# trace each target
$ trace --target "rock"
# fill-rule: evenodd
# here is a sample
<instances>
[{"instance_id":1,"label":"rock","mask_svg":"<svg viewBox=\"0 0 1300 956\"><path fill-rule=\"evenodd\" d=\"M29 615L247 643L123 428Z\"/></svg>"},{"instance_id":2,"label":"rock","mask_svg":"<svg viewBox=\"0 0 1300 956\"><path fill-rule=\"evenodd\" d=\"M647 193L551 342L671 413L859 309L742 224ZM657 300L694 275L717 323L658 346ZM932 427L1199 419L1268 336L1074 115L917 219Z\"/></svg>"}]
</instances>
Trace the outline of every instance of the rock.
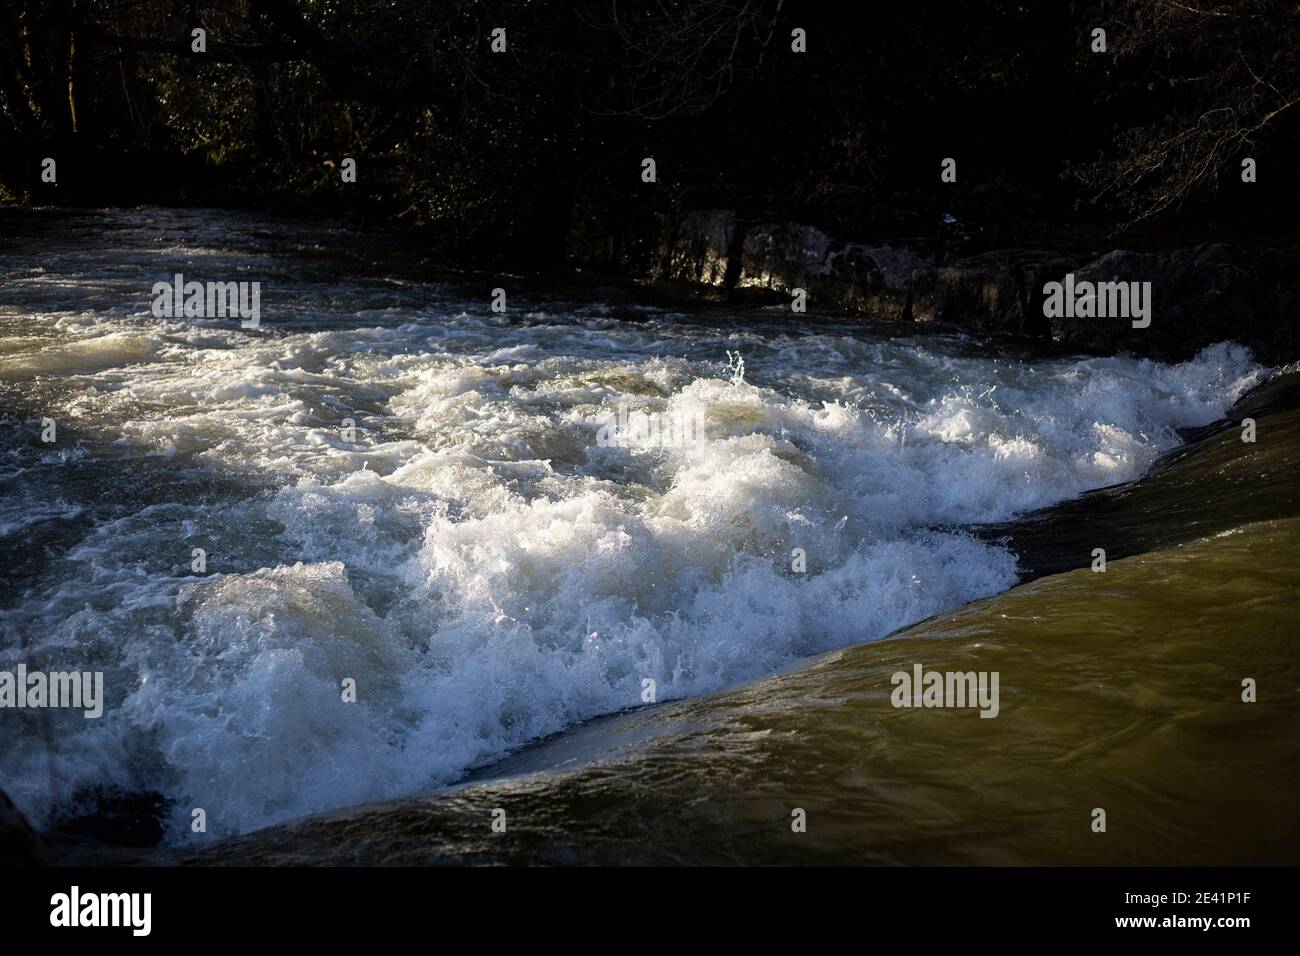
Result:
<instances>
[{"instance_id":1,"label":"rock","mask_svg":"<svg viewBox=\"0 0 1300 956\"><path fill-rule=\"evenodd\" d=\"M1300 257L1274 250L1254 250L1209 243L1187 248L1147 253L1116 250L1080 267L1075 273L1076 281L1151 282L1151 322L1148 328L1135 330L1126 318L1055 317L1051 321L1052 338L1068 347L1110 352L1121 351L1173 359L1187 358L1209 344L1230 338L1251 347L1263 361L1279 363L1294 359L1300 351L1300 331L1295 320L1300 303Z\"/></svg>"},{"instance_id":2,"label":"rock","mask_svg":"<svg viewBox=\"0 0 1300 956\"><path fill-rule=\"evenodd\" d=\"M719 287L729 287L735 282L732 272L738 264L739 242L744 231L734 210L716 209L689 212L667 232L661 258L661 277Z\"/></svg>"},{"instance_id":3,"label":"rock","mask_svg":"<svg viewBox=\"0 0 1300 956\"><path fill-rule=\"evenodd\" d=\"M674 280L718 290L750 289L788 295L796 288L806 289L813 312L843 310L881 320L944 324L985 336L1010 335L1053 340L1064 349L1110 353L1122 351L1170 360L1187 358L1213 342L1232 339L1251 347L1262 361L1281 365L1300 356L1300 256L1274 248L1258 249L1211 244L1154 252L1114 251L1090 261L1043 249L1007 248L936 263L935 243L913 240L871 244L842 242L811 225L788 222L747 222L733 209L706 209L638 226L638 239L606 235L599 229L573 231L570 240L573 255L635 275ZM1151 282L1152 324L1146 329L1132 329L1131 317L1050 317L1044 315L1045 286L1069 273L1081 282Z\"/></svg>"},{"instance_id":4,"label":"rock","mask_svg":"<svg viewBox=\"0 0 1300 956\"><path fill-rule=\"evenodd\" d=\"M50 864L49 855L42 840L5 792L0 789L0 866L6 867L23 866L42 866Z\"/></svg>"},{"instance_id":5,"label":"rock","mask_svg":"<svg viewBox=\"0 0 1300 956\"><path fill-rule=\"evenodd\" d=\"M913 277L913 299L912 316L914 321L944 323L982 334L1006 333L1045 337L1049 332L1048 322L1042 311L1043 289L1046 282L1064 275L1075 265L1074 261L1055 252L1023 249L1012 249L989 252L958 260L936 269L918 270Z\"/></svg>"},{"instance_id":6,"label":"rock","mask_svg":"<svg viewBox=\"0 0 1300 956\"><path fill-rule=\"evenodd\" d=\"M908 317L913 272L931 267L932 257L907 242L894 245L844 244L808 224L760 224L749 229L744 236L737 286L743 288L761 288L787 293L796 288L806 289L814 306L862 312L882 320L902 320Z\"/></svg>"}]
</instances>

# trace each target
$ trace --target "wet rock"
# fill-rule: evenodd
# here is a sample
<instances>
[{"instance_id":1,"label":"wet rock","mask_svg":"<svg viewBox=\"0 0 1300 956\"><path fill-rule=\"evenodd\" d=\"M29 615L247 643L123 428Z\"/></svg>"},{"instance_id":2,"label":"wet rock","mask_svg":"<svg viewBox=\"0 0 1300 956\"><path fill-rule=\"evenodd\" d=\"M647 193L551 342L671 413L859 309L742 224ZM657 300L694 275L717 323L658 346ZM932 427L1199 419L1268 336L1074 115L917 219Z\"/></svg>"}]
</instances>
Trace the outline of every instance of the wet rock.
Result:
<instances>
[{"instance_id":1,"label":"wet rock","mask_svg":"<svg viewBox=\"0 0 1300 956\"><path fill-rule=\"evenodd\" d=\"M1063 316L1051 319L1052 338L1068 347L1109 352L1123 351L1172 359L1188 358L1207 345L1230 338L1250 346L1263 361L1283 362L1300 355L1300 330L1295 319L1300 303L1300 257L1273 250L1253 250L1221 244L1203 244L1191 247L1159 252L1113 251L1076 269L1076 281L1103 282L1151 282L1151 326L1136 330L1128 319Z\"/></svg>"},{"instance_id":2,"label":"wet rock","mask_svg":"<svg viewBox=\"0 0 1300 956\"><path fill-rule=\"evenodd\" d=\"M662 255L661 277L719 287L728 287L733 284L743 229L734 210L716 209L690 212L670 227Z\"/></svg>"},{"instance_id":3,"label":"wet rock","mask_svg":"<svg viewBox=\"0 0 1300 956\"><path fill-rule=\"evenodd\" d=\"M48 852L42 840L5 792L0 789L0 867L27 866L42 866L50 864Z\"/></svg>"},{"instance_id":4,"label":"wet rock","mask_svg":"<svg viewBox=\"0 0 1300 956\"><path fill-rule=\"evenodd\" d=\"M919 270L913 275L913 299L912 318L918 322L943 323L981 334L1005 333L1045 337L1050 330L1042 309L1043 289L1046 283L1063 275L1076 265L1074 261L1055 252L1023 249L1010 249L989 252L955 261L935 269Z\"/></svg>"},{"instance_id":5,"label":"wet rock","mask_svg":"<svg viewBox=\"0 0 1300 956\"><path fill-rule=\"evenodd\" d=\"M682 282L728 295L737 290L759 290L787 297L796 288L806 289L812 312L845 311L880 320L942 324L986 336L1008 335L1050 340L1069 350L1134 354L1170 360L1184 359L1216 341L1234 340L1250 346L1263 361L1279 365L1300 356L1300 324L1293 319L1300 305L1300 255L1274 248L1254 249L1211 243L1150 253L1118 250L1099 256L1077 257L1046 249L1010 248L939 262L935 241L903 240L872 244L844 242L811 225L781 221L749 222L731 209L707 209L663 219L640 245L596 232L572 234L571 245L589 260L609 264L630 274ZM1062 282L1069 273L1079 282L1151 282L1152 320L1149 328L1132 328L1132 316L1048 316L1043 309L1048 282Z\"/></svg>"},{"instance_id":6,"label":"wet rock","mask_svg":"<svg viewBox=\"0 0 1300 956\"><path fill-rule=\"evenodd\" d=\"M928 253L911 244L877 245L841 243L815 227L792 223L755 225L746 232L741 249L741 266L737 281L738 288L760 288L787 293L796 288L806 289L814 306L862 312L878 319L895 321L909 318L913 273L929 268L934 261Z\"/></svg>"}]
</instances>

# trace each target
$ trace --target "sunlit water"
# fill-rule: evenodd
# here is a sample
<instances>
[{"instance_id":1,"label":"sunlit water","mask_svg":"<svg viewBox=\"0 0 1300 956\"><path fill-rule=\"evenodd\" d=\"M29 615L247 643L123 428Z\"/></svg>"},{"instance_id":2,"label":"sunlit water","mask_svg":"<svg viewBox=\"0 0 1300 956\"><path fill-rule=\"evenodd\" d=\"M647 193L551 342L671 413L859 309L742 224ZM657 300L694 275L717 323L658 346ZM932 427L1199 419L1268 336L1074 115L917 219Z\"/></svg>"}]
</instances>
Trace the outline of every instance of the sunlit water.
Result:
<instances>
[{"instance_id":1,"label":"sunlit water","mask_svg":"<svg viewBox=\"0 0 1300 956\"><path fill-rule=\"evenodd\" d=\"M1138 476L1188 428L1213 421L1266 373L1243 348L1223 343L1178 366L1118 358L1026 358L955 336L878 337L866 329L797 322L783 311L685 316L655 308L531 298L526 281L502 275L449 284L419 281L384 247L336 227L225 213L146 210L17 220L0 245L1 577L5 618L0 665L105 671L109 707L98 721L63 712L1 712L0 782L38 824L87 787L160 792L170 800L169 841L187 840L192 807L206 809L209 835L234 834L313 812L443 786L533 740L645 701L687 697L775 672L818 652L876 640L905 625L1010 588L1018 573L1013 553L963 531ZM262 327L246 331L233 319L158 319L150 311L152 285L181 271L187 279L262 282ZM706 440L677 446L601 444L599 434L623 410L704 422ZM490 312L491 289L506 288L508 312ZM42 418L57 421L58 442L41 443ZM191 570L194 548L206 551L205 573ZM356 703L341 700L344 680L356 681Z\"/></svg>"}]
</instances>

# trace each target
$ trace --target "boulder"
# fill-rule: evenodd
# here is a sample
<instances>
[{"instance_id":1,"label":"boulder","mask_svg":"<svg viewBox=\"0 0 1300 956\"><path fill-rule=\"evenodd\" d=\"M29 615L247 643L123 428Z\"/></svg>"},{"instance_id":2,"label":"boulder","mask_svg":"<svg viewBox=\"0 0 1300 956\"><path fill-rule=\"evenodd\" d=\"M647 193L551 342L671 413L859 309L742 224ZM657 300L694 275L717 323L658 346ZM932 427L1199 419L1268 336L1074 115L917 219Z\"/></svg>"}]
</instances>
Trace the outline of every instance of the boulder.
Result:
<instances>
[{"instance_id":1,"label":"boulder","mask_svg":"<svg viewBox=\"0 0 1300 956\"><path fill-rule=\"evenodd\" d=\"M929 254L906 242L890 245L840 243L815 227L792 223L767 223L753 226L746 232L742 243L740 269L736 284L739 288L761 288L786 293L797 288L806 289L813 305L859 312L884 320L902 320L908 317L913 272L930 267L933 261Z\"/></svg>"},{"instance_id":2,"label":"boulder","mask_svg":"<svg viewBox=\"0 0 1300 956\"><path fill-rule=\"evenodd\" d=\"M595 228L571 234L571 252L580 258L612 266L630 274L680 281L720 290L764 290L787 297L797 287L807 290L812 311L846 311L879 320L942 324L985 336L1014 335L1054 341L1064 349L1105 353L1125 352L1171 360L1182 359L1215 342L1230 339L1250 346L1264 363L1283 364L1300 356L1300 255L1274 247L1252 248L1209 243L1163 251L1139 252L1118 250L1084 259L1045 249L1009 248L937 262L934 242L903 239L886 243L845 243L810 225L783 221L748 222L732 209L703 209L665 218L636 232L637 241L612 237ZM1131 317L1047 316L1043 310L1047 283L1063 281L1072 272L1076 282L1151 282L1151 326L1134 330Z\"/></svg>"},{"instance_id":3,"label":"boulder","mask_svg":"<svg viewBox=\"0 0 1300 956\"><path fill-rule=\"evenodd\" d=\"M919 270L913 275L913 295L912 318L918 322L947 324L981 334L1005 333L1045 337L1049 330L1042 308L1044 284L1067 273L1075 264L1073 260L1055 252L1024 249L1010 249L989 252L957 260L938 268Z\"/></svg>"},{"instance_id":4,"label":"boulder","mask_svg":"<svg viewBox=\"0 0 1300 956\"><path fill-rule=\"evenodd\" d=\"M1075 270L1076 282L1151 282L1151 326L1136 330L1126 318L1053 317L1050 322L1052 338L1068 347L1109 352L1124 351L1173 359L1187 358L1211 343L1231 339L1250 346L1263 361L1279 363L1294 359L1300 352L1300 324L1295 320L1300 306L1300 257L1275 250L1254 250L1214 243L1159 252L1113 251Z\"/></svg>"},{"instance_id":5,"label":"boulder","mask_svg":"<svg viewBox=\"0 0 1300 956\"><path fill-rule=\"evenodd\" d=\"M661 255L661 278L684 281L717 287L727 287L731 284L729 270L734 269L742 227L734 210L716 209L691 211L671 225L665 234L665 242Z\"/></svg>"}]
</instances>

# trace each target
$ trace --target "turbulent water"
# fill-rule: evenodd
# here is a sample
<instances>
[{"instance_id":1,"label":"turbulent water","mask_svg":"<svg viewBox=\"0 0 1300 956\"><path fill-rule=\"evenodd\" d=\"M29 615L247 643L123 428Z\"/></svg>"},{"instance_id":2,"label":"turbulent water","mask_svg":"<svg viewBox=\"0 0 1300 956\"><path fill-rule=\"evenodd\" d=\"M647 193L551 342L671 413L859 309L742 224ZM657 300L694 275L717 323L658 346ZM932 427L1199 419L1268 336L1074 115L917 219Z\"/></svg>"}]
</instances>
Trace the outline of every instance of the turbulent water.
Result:
<instances>
[{"instance_id":1,"label":"turbulent water","mask_svg":"<svg viewBox=\"0 0 1300 956\"><path fill-rule=\"evenodd\" d=\"M1032 575L1054 562L1072 568L905 628L890 639L823 654L787 672L717 693L601 718L516 753L456 787L310 818L204 847L155 852L89 850L91 861L216 863L561 863L1165 865L1293 864L1300 855L1300 661L1294 653L1300 610L1300 373L1278 376L1230 410L1228 423L1203 430L1133 483L1111 486L1033 515L1009 527L1013 545ZM939 672L981 669L1001 674L1000 714L987 721L970 709L900 709L892 705L893 675L919 664ZM1090 549L1103 542L1111 556L1104 574L1093 572ZM509 838L490 832L487 822L498 807L510 820ZM1240 441L1242 418L1256 422L1257 442ZM1107 812L1106 831L1093 830L1097 809ZM803 833L791 828L796 809L806 814Z\"/></svg>"},{"instance_id":2,"label":"turbulent water","mask_svg":"<svg viewBox=\"0 0 1300 956\"><path fill-rule=\"evenodd\" d=\"M98 791L155 792L166 797L168 842L188 840L192 807L206 809L209 836L232 835L314 812L445 786L531 741L646 701L688 697L786 669L803 657L862 643L1013 586L1019 569L1011 549L967 530L1139 476L1189 428L1213 422L1247 389L1268 377L1245 349L1225 343L1177 366L1125 358L1033 358L951 335L875 336L869 329L799 322L782 311L685 315L648 306L530 297L526 281L507 276L423 282L394 249L337 226L223 213L145 210L0 218L0 490L4 625L0 665L104 671L109 705L98 721L65 712L1 712L0 782L27 814L43 824ZM261 282L261 327L244 330L237 319L155 318L150 288L178 272L188 280ZM643 432L611 445L601 431L634 411L703 424L703 441L664 443ZM491 311L493 287L507 290L507 312ZM57 441L42 443L43 418L56 421ZM344 680L355 680L356 703L341 700ZM194 548L206 552L206 569L193 571Z\"/></svg>"}]
</instances>

